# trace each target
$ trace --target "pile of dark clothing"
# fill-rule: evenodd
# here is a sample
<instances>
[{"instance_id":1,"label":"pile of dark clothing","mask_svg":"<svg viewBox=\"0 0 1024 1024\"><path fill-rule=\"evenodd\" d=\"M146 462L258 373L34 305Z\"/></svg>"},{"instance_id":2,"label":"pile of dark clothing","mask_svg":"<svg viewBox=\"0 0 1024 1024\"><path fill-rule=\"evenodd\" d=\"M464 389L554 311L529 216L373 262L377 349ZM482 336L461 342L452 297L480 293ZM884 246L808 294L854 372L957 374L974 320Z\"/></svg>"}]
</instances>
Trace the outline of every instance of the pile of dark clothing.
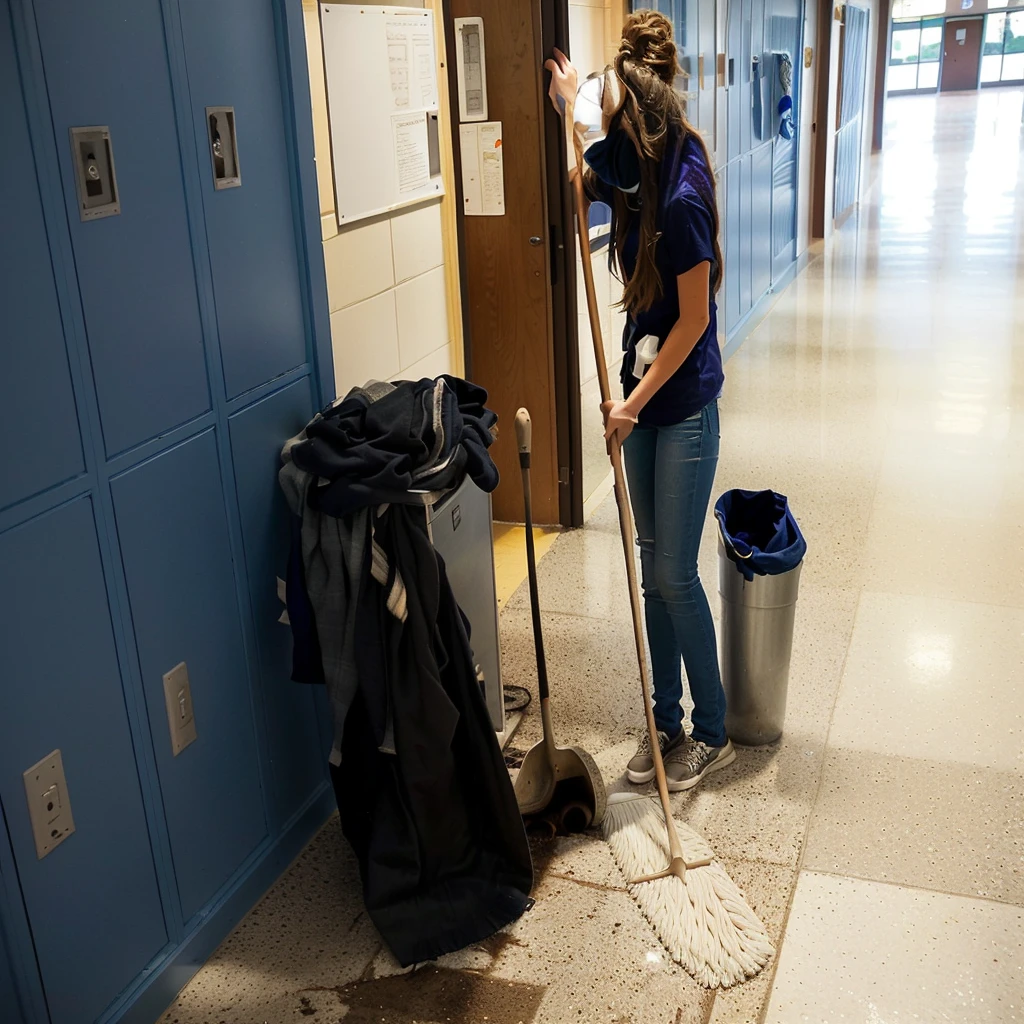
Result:
<instances>
[{"instance_id":1,"label":"pile of dark clothing","mask_svg":"<svg viewBox=\"0 0 1024 1024\"><path fill-rule=\"evenodd\" d=\"M325 410L283 448L280 481L295 517L285 600L294 641L293 679L327 685L335 726L330 768L345 834L358 856L367 910L388 946L403 965L425 961L483 939L520 916L530 904L533 865L514 793L476 676L467 621L456 604L442 561L427 536L426 509L468 476L488 493L497 485L497 471L487 451L495 436L496 416L485 407L486 392L468 382L447 376L435 380L367 385Z\"/></svg>"}]
</instances>

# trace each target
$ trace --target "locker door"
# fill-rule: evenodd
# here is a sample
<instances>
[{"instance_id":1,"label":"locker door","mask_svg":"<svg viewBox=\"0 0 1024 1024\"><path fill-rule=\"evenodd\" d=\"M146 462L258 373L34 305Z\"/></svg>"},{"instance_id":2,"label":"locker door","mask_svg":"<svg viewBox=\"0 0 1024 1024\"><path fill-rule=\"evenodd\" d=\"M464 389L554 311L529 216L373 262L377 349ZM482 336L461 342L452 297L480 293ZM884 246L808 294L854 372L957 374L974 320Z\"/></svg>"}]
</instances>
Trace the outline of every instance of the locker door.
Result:
<instances>
[{"instance_id":1,"label":"locker door","mask_svg":"<svg viewBox=\"0 0 1024 1024\"><path fill-rule=\"evenodd\" d=\"M773 68L771 113L773 117L772 257L773 265L772 276L775 281L789 269L796 255L796 196L798 172L799 142L797 138L786 140L778 134L777 106L783 94L778 72L780 64L776 61ZM792 89L795 119L798 119L802 100L800 88L802 62L800 58L801 34L801 6L798 0L770 0L770 48L773 53L788 53L794 63Z\"/></svg>"},{"instance_id":2,"label":"locker door","mask_svg":"<svg viewBox=\"0 0 1024 1024\"><path fill-rule=\"evenodd\" d=\"M698 76L699 32L699 0L677 0L674 25L680 64L683 74L678 86L685 92L687 117L691 124L700 129L699 80Z\"/></svg>"},{"instance_id":3,"label":"locker door","mask_svg":"<svg viewBox=\"0 0 1024 1024\"><path fill-rule=\"evenodd\" d=\"M313 411L309 381L305 377L238 413L229 422L251 604L255 618L263 698L266 707L267 735L275 781L275 796L279 820L288 820L302 805L324 777L327 754L321 747L313 696L320 689L291 682L291 633L289 627L279 622L282 606L277 594L276 578L285 578L290 534L290 513L277 480L282 439L293 436L305 425Z\"/></svg>"},{"instance_id":4,"label":"locker door","mask_svg":"<svg viewBox=\"0 0 1024 1024\"><path fill-rule=\"evenodd\" d=\"M7 593L15 596L0 619L0 650L4 651L4 713L0 717L0 789L52 1024L85 1024L96 1019L168 941L122 690L90 497L84 496L0 535L0 558ZM41 859L37 857L22 774L55 749L60 749L75 832Z\"/></svg>"},{"instance_id":5,"label":"locker door","mask_svg":"<svg viewBox=\"0 0 1024 1024\"><path fill-rule=\"evenodd\" d=\"M697 81L698 95L698 125L713 156L717 147L716 133L716 0L698 0L698 77Z\"/></svg>"},{"instance_id":6,"label":"locker door","mask_svg":"<svg viewBox=\"0 0 1024 1024\"><path fill-rule=\"evenodd\" d=\"M739 161L740 200L739 237L739 318L745 317L753 305L752 284L753 240L753 226L754 222L753 203L752 159L747 153Z\"/></svg>"},{"instance_id":7,"label":"locker door","mask_svg":"<svg viewBox=\"0 0 1024 1024\"><path fill-rule=\"evenodd\" d=\"M772 164L773 146L769 144L756 149L752 157L752 187L753 191L752 208L753 213L752 228L752 300L756 303L767 291L771 283L772 255Z\"/></svg>"},{"instance_id":8,"label":"locker door","mask_svg":"<svg viewBox=\"0 0 1024 1024\"><path fill-rule=\"evenodd\" d=\"M743 85L744 53L743 41L745 34L743 28L744 0L732 0L728 5L727 20L727 89L726 94L728 111L727 126L728 141L727 154L729 162L735 160L744 150L743 133L745 89Z\"/></svg>"},{"instance_id":9,"label":"locker door","mask_svg":"<svg viewBox=\"0 0 1024 1024\"><path fill-rule=\"evenodd\" d=\"M765 48L765 0L750 0L750 64L751 74L750 115L748 121L751 131L749 148L753 149L770 141L770 134L766 132L767 106L770 101L768 58ZM754 73L754 58L757 58L757 71Z\"/></svg>"},{"instance_id":10,"label":"locker door","mask_svg":"<svg viewBox=\"0 0 1024 1024\"><path fill-rule=\"evenodd\" d=\"M719 195L719 202L722 220L722 232L725 238L725 249L724 256L726 265L725 286L725 323L727 331L731 331L741 318L740 309L740 247L739 240L740 218L740 199L739 162L728 165L720 175L722 190Z\"/></svg>"},{"instance_id":11,"label":"locker door","mask_svg":"<svg viewBox=\"0 0 1024 1024\"><path fill-rule=\"evenodd\" d=\"M48 0L35 7L83 309L107 456L112 456L197 417L211 408L165 46L160 3L155 0L87 5L76 0ZM80 217L69 135L70 127L109 126L121 213L85 223Z\"/></svg>"},{"instance_id":12,"label":"locker door","mask_svg":"<svg viewBox=\"0 0 1024 1024\"><path fill-rule=\"evenodd\" d=\"M212 271L219 338L227 396L234 397L301 365L306 359L306 339L292 211L287 142L285 136L273 8L271 0L218 0L214 3L185 3L179 4L189 85ZM238 187L215 188L207 107L232 107L241 178ZM219 132L227 136L226 124L218 124Z\"/></svg>"},{"instance_id":13,"label":"locker door","mask_svg":"<svg viewBox=\"0 0 1024 1024\"><path fill-rule=\"evenodd\" d=\"M25 1019L22 1013L16 992L9 954L2 931L0 931L0 1007L4 1008L9 1017L11 1024L24 1024ZM6 835L0 829L0 841L6 841ZM2 807L0 807L0 814L2 814Z\"/></svg>"},{"instance_id":14,"label":"locker door","mask_svg":"<svg viewBox=\"0 0 1024 1024\"><path fill-rule=\"evenodd\" d=\"M254 730L253 712L224 503L223 484L214 431L209 429L112 479L111 488L146 700L183 917L187 923L218 891L266 834ZM188 671L197 739L175 756L171 744L163 677L183 661Z\"/></svg>"},{"instance_id":15,"label":"locker door","mask_svg":"<svg viewBox=\"0 0 1024 1024\"><path fill-rule=\"evenodd\" d=\"M752 129L753 107L753 95L752 58L755 53L753 39L753 0L733 0L736 7L741 9L741 19L739 35L739 50L736 63L736 77L741 95L738 113L740 124L740 153L748 153L755 143Z\"/></svg>"},{"instance_id":16,"label":"locker door","mask_svg":"<svg viewBox=\"0 0 1024 1024\"><path fill-rule=\"evenodd\" d=\"M4 186L0 191L0 212L5 248L18 257L5 260L0 280L0 308L3 312L4 340L0 348L0 434L5 440L6 457L0 479L0 510L84 472L84 463L68 360L26 122L9 19L0 11L0 122L0 138L5 139ZM47 419L47 428L40 431L38 419L42 413Z\"/></svg>"}]
</instances>

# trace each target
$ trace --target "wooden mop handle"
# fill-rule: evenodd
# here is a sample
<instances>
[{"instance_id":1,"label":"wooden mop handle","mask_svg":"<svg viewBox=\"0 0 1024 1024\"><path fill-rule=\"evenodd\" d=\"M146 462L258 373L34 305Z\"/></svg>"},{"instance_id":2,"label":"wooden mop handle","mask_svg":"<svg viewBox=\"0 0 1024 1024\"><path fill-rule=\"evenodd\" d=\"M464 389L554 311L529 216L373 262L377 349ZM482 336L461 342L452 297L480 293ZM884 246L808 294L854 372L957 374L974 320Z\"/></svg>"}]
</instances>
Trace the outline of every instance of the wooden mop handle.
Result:
<instances>
[{"instance_id":1,"label":"wooden mop handle","mask_svg":"<svg viewBox=\"0 0 1024 1024\"><path fill-rule=\"evenodd\" d=\"M673 821L663 760L657 735L648 677L643 617L634 556L634 528L623 468L620 442L615 434L609 447L630 598L634 637L646 718L659 795L665 817L672 863L679 866L680 877L685 868L682 845ZM602 403L610 401L611 395L589 244L588 210L583 184L582 146L574 128L571 105L563 118L567 140L567 149L572 156L569 165L574 190L577 226L587 303Z\"/></svg>"}]
</instances>

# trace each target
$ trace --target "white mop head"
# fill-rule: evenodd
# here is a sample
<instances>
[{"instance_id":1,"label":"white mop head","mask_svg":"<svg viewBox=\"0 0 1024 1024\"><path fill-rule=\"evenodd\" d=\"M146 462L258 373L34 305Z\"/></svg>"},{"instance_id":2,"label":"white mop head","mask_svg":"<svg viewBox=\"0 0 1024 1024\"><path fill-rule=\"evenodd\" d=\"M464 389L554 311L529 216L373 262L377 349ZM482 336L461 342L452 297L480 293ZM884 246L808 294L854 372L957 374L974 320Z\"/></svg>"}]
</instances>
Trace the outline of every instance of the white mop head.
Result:
<instances>
[{"instance_id":1,"label":"white mop head","mask_svg":"<svg viewBox=\"0 0 1024 1024\"><path fill-rule=\"evenodd\" d=\"M689 869L683 882L674 876L629 886L630 893L655 930L669 954L700 984L709 988L730 987L757 975L775 952L765 929L719 861L713 861L709 866ZM663 813L659 804L649 797L623 793L610 794L602 830L626 881L662 871L669 863L669 850ZM703 837L683 824L675 822L687 861L715 856Z\"/></svg>"}]
</instances>

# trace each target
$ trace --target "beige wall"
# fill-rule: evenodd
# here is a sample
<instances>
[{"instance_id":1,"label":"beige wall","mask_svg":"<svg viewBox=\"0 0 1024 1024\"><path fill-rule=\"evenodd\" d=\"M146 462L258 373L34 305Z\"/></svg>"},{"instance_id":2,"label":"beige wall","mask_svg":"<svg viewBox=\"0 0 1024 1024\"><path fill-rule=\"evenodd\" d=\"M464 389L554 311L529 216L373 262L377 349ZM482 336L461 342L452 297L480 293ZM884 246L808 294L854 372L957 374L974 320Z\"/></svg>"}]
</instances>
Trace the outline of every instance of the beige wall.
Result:
<instances>
[{"instance_id":1,"label":"beige wall","mask_svg":"<svg viewBox=\"0 0 1024 1024\"><path fill-rule=\"evenodd\" d=\"M462 336L457 279L457 254L448 242L447 220L452 218L451 145L446 146L448 193L444 198L338 229L336 217L330 137L317 0L302 0L306 31L323 243L327 278L336 389L339 396L371 379L384 380L463 373ZM441 111L442 138L451 138L446 102ZM444 72L440 69L441 93L447 101ZM428 3L404 2L406 6L432 6Z\"/></svg>"}]
</instances>

